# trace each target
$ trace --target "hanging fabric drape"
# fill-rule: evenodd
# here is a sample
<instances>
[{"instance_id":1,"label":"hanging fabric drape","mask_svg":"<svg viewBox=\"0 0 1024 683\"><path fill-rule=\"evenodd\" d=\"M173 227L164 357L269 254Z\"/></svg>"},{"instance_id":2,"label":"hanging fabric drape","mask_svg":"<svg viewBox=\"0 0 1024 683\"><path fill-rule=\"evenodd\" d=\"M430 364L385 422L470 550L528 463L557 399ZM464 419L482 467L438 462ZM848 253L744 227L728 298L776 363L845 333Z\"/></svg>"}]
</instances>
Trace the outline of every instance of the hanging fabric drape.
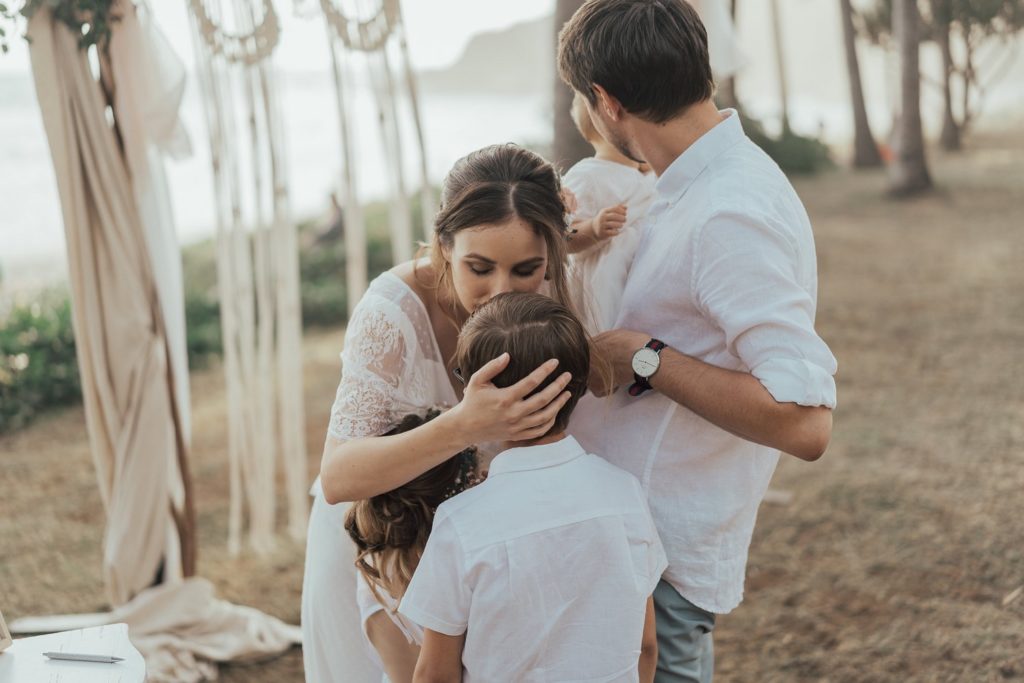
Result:
<instances>
[{"instance_id":1,"label":"hanging fabric drape","mask_svg":"<svg viewBox=\"0 0 1024 683\"><path fill-rule=\"evenodd\" d=\"M418 94L409 58L404 26L398 0L383 0L371 10L359 5L356 12L343 10L340 0L318 0L327 25L340 128L342 171L341 201L344 213L347 299L350 314L365 290L367 283L366 225L360 208L358 179L354 170L357 158L354 142L358 139L353 106L358 82L355 75L358 54L367 71L377 112L381 145L390 181L391 199L388 212L393 262L402 262L412 258L414 244L411 206L405 177L401 103L404 97L408 101L418 155L422 234L428 242L432 236L432 219L436 207L429 181Z\"/></svg>"},{"instance_id":2,"label":"hanging fabric drape","mask_svg":"<svg viewBox=\"0 0 1024 683\"><path fill-rule=\"evenodd\" d=\"M191 443L191 417L182 266L163 157L181 158L191 154L191 143L178 115L186 84L185 68L163 35L156 27L148 3L143 0L136 4L136 10L112 34L108 50L113 96L113 108L144 236L166 334L170 377L175 396L175 405L182 442L187 446ZM164 571L164 581L182 577L178 567L184 567L184 575L193 575L195 568L195 538L193 505L185 455L186 449L182 449L180 462L169 481L173 510L188 511L177 517L179 526L188 527L181 539L182 558L173 551L179 546L170 536Z\"/></svg>"},{"instance_id":3,"label":"hanging fabric drape","mask_svg":"<svg viewBox=\"0 0 1024 683\"><path fill-rule=\"evenodd\" d=\"M38 9L29 24L30 50L36 92L54 164L65 227L77 356L90 443L107 518L103 552L103 575L110 603L120 606L155 581L162 568L165 581L193 573L194 515L187 496L187 387L184 383L184 332L180 285L180 258L169 219L144 223L133 189L145 202L146 218L151 218L167 195L148 158L149 143L137 127L127 126L122 139L132 154L125 155L105 115L107 102L77 41L64 24L55 23L49 10ZM120 113L144 103L126 92L115 101ZM126 155L141 174L137 185L130 175ZM167 243L176 245L171 253L155 256Z\"/></svg>"},{"instance_id":4,"label":"hanging fabric drape","mask_svg":"<svg viewBox=\"0 0 1024 683\"><path fill-rule=\"evenodd\" d=\"M297 235L289 207L281 124L270 60L281 31L271 0L189 0L194 29L198 72L203 90L211 149L217 213L217 270L229 412L229 453L230 469L229 550L239 553L246 519L250 546L262 553L272 549L276 513L275 474L278 463L284 469L289 533L294 539L304 539L308 510L305 434L302 402L301 327Z\"/></svg>"},{"instance_id":5,"label":"hanging fabric drape","mask_svg":"<svg viewBox=\"0 0 1024 683\"><path fill-rule=\"evenodd\" d=\"M10 625L15 633L47 632L120 622L128 623L131 640L147 660L147 681L193 683L216 676L215 661L262 658L282 652L301 639L298 629L253 609L215 599L211 584L195 576L194 521L187 463L189 435L187 381L179 249L173 229L160 154L186 151L188 142L176 115L183 87L184 69L151 20L146 2L122 4L107 50L98 52L114 115L114 127L108 119L106 100L75 35L46 8L36 9L27 29L36 92L54 164L66 235L75 337L87 426L107 521L103 551L103 577L113 612L21 618Z\"/></svg>"}]
</instances>

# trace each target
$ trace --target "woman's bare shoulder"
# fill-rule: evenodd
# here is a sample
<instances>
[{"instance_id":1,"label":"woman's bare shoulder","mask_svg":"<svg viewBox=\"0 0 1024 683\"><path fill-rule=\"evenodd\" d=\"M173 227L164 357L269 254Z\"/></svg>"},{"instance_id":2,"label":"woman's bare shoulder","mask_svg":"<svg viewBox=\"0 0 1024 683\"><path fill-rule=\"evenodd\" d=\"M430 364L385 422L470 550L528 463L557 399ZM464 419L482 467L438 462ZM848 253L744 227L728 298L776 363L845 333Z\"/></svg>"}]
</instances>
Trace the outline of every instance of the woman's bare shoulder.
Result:
<instances>
[{"instance_id":1,"label":"woman's bare shoulder","mask_svg":"<svg viewBox=\"0 0 1024 683\"><path fill-rule=\"evenodd\" d=\"M421 300L429 311L435 300L436 284L435 269L428 258L420 258L399 264L393 267L390 272L400 278Z\"/></svg>"}]
</instances>

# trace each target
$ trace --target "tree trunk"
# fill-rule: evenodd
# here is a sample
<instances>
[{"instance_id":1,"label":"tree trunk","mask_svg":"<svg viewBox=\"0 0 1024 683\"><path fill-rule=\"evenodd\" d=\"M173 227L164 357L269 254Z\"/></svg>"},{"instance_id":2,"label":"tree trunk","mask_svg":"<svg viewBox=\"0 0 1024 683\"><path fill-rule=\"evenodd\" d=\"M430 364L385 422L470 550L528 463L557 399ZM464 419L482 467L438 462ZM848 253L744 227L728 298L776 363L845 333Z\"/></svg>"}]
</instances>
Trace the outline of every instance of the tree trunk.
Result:
<instances>
[{"instance_id":1,"label":"tree trunk","mask_svg":"<svg viewBox=\"0 0 1024 683\"><path fill-rule=\"evenodd\" d=\"M735 75L731 75L724 79L719 89L718 98L718 104L723 108L732 108L738 111L741 109L738 98L736 88L736 79ZM735 30L736 26L737 6L737 0L731 0L730 5L730 16Z\"/></svg>"},{"instance_id":2,"label":"tree trunk","mask_svg":"<svg viewBox=\"0 0 1024 683\"><path fill-rule=\"evenodd\" d=\"M582 158L593 155L593 149L583 138L576 128L571 117L570 110L574 94L572 89L556 75L554 85L554 120L552 161L557 168L563 172ZM557 0L555 9L554 38L557 47L558 34L563 26L584 2L584 0Z\"/></svg>"},{"instance_id":3,"label":"tree trunk","mask_svg":"<svg viewBox=\"0 0 1024 683\"><path fill-rule=\"evenodd\" d=\"M788 84L786 75L784 53L778 0L772 0L771 9L774 42L782 110L782 133L784 137L789 135L791 131L788 106Z\"/></svg>"},{"instance_id":4,"label":"tree trunk","mask_svg":"<svg viewBox=\"0 0 1024 683\"><path fill-rule=\"evenodd\" d=\"M932 185L926 162L920 111L919 34L920 18L915 0L893 0L893 32L900 60L901 110L899 118L895 161L890 167L889 192L897 196L908 196L927 191Z\"/></svg>"},{"instance_id":5,"label":"tree trunk","mask_svg":"<svg viewBox=\"0 0 1024 683\"><path fill-rule=\"evenodd\" d=\"M945 23L937 26L937 40L942 55L943 71L944 114L940 138L940 143L943 148L950 151L959 150L961 146L960 133L960 128L954 116L952 105L952 98L951 79L954 68L951 51L950 42L951 23Z\"/></svg>"},{"instance_id":6,"label":"tree trunk","mask_svg":"<svg viewBox=\"0 0 1024 683\"><path fill-rule=\"evenodd\" d=\"M842 23L854 124L854 149L853 166L860 168L882 166L882 161L880 153L871 131L866 111L855 41L855 34L852 13L851 0L840 0Z\"/></svg>"},{"instance_id":7,"label":"tree trunk","mask_svg":"<svg viewBox=\"0 0 1024 683\"><path fill-rule=\"evenodd\" d=\"M974 68L973 52L976 47L972 39L970 26L962 23L962 31L965 53L964 68L962 73L963 81L962 106L962 116L960 124L960 131L961 135L966 131L973 117L970 105L970 94L975 82L976 74Z\"/></svg>"}]
</instances>

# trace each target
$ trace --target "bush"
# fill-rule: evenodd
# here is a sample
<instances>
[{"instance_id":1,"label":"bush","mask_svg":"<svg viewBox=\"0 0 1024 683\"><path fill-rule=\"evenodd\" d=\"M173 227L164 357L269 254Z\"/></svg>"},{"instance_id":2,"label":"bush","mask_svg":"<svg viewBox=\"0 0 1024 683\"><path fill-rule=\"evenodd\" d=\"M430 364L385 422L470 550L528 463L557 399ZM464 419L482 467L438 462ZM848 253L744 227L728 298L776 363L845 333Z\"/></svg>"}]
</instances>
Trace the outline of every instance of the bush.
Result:
<instances>
[{"instance_id":1,"label":"bush","mask_svg":"<svg viewBox=\"0 0 1024 683\"><path fill-rule=\"evenodd\" d=\"M346 323L348 302L345 269L345 250L343 239L316 242L308 238L303 240L305 246L300 249L300 273L302 318L304 327L319 327L340 325ZM392 255L390 241L386 231L387 220L386 212L372 210L367 212L367 266L368 276L371 280L392 266Z\"/></svg>"},{"instance_id":2,"label":"bush","mask_svg":"<svg viewBox=\"0 0 1024 683\"><path fill-rule=\"evenodd\" d=\"M190 286L185 287L185 302L186 342L189 367L194 370L206 366L210 360L220 355L222 351L222 342L219 312L219 302L216 293Z\"/></svg>"},{"instance_id":3,"label":"bush","mask_svg":"<svg viewBox=\"0 0 1024 683\"><path fill-rule=\"evenodd\" d=\"M60 289L45 292L31 305L15 306L0 323L0 434L23 426L45 409L80 402L81 393L70 307L69 292ZM215 240L211 239L184 248L182 253L185 296L186 340L190 370L203 367L222 353L222 344L216 266ZM300 225L300 270L303 327L342 325L347 319L344 243L342 239L317 240L311 222ZM382 202L366 207L368 274L371 279L392 266L387 206ZM418 202L413 200L414 225L418 225Z\"/></svg>"},{"instance_id":4,"label":"bush","mask_svg":"<svg viewBox=\"0 0 1024 683\"><path fill-rule=\"evenodd\" d=\"M37 301L29 305L14 305L0 325L0 433L15 429L26 424L40 412L50 407L70 404L80 400L80 381L76 358L69 297L67 291L54 290L43 293Z\"/></svg>"},{"instance_id":5,"label":"bush","mask_svg":"<svg viewBox=\"0 0 1024 683\"><path fill-rule=\"evenodd\" d=\"M787 129L777 138L772 138L765 132L763 126L756 120L741 114L742 125L747 136L765 151L779 166L785 173L801 175L810 174L829 168L833 165L827 146L818 139L799 135Z\"/></svg>"}]
</instances>

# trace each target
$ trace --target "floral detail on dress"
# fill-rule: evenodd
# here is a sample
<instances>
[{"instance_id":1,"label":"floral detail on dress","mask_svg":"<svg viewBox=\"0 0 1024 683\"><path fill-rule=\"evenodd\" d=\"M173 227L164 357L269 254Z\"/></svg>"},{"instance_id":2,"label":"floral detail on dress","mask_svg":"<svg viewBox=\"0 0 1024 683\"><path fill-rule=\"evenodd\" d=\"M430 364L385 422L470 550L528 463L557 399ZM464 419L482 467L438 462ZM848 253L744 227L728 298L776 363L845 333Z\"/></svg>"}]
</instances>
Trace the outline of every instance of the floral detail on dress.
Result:
<instances>
[{"instance_id":1,"label":"floral detail on dress","mask_svg":"<svg viewBox=\"0 0 1024 683\"><path fill-rule=\"evenodd\" d=\"M419 297L395 274L385 273L373 281L354 311L349 323L341 356L342 374L332 409L328 435L342 441L383 434L405 415L421 411L432 405L452 406L455 398L438 353L429 319Z\"/></svg>"}]
</instances>

